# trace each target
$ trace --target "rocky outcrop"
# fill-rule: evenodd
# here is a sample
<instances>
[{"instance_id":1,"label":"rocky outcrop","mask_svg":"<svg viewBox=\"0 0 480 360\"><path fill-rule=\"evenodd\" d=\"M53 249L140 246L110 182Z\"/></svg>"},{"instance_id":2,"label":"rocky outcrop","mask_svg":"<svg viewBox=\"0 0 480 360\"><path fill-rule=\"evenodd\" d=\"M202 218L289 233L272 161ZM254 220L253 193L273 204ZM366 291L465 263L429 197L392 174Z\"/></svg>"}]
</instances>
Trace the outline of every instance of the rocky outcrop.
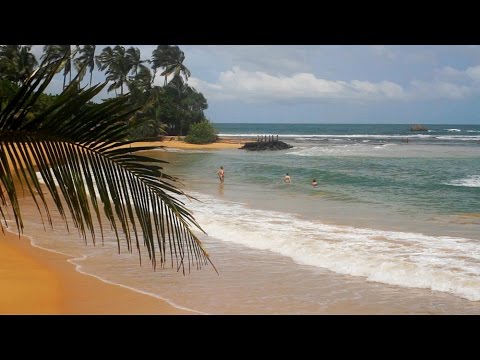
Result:
<instances>
[{"instance_id":1,"label":"rocky outcrop","mask_svg":"<svg viewBox=\"0 0 480 360\"><path fill-rule=\"evenodd\" d=\"M428 129L424 126L419 124L415 124L411 126L410 131L428 131Z\"/></svg>"},{"instance_id":2,"label":"rocky outcrop","mask_svg":"<svg viewBox=\"0 0 480 360\"><path fill-rule=\"evenodd\" d=\"M257 142L248 142L243 145L240 149L243 149L251 151L270 150L282 150L294 147L282 141L259 141Z\"/></svg>"}]
</instances>

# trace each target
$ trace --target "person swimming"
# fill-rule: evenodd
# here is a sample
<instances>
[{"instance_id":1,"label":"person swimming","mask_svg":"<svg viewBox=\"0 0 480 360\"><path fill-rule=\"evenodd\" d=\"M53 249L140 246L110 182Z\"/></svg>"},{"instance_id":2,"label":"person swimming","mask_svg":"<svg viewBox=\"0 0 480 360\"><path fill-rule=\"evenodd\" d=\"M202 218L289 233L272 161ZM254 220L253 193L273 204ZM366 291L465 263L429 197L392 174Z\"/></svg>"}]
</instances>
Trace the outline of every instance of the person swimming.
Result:
<instances>
[{"instance_id":1,"label":"person swimming","mask_svg":"<svg viewBox=\"0 0 480 360\"><path fill-rule=\"evenodd\" d=\"M313 187L316 187L318 184L316 180L317 179L313 179L311 184L312 184Z\"/></svg>"},{"instance_id":2,"label":"person swimming","mask_svg":"<svg viewBox=\"0 0 480 360\"><path fill-rule=\"evenodd\" d=\"M286 183L290 183L292 182L291 180L291 176L290 178L289 173L286 173L285 177L284 178L284 182Z\"/></svg>"},{"instance_id":3,"label":"person swimming","mask_svg":"<svg viewBox=\"0 0 480 360\"><path fill-rule=\"evenodd\" d=\"M223 184L224 182L224 171L223 166L220 166L220 168L217 173L217 174L219 177L220 183Z\"/></svg>"}]
</instances>

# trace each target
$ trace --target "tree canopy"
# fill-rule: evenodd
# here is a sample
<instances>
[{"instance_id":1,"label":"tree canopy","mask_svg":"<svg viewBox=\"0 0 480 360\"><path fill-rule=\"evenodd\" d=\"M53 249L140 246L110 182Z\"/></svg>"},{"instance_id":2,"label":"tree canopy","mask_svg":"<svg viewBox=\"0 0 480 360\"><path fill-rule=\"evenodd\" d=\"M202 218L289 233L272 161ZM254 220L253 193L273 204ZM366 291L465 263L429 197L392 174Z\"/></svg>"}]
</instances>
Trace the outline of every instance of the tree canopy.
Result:
<instances>
[{"instance_id":1,"label":"tree canopy","mask_svg":"<svg viewBox=\"0 0 480 360\"><path fill-rule=\"evenodd\" d=\"M80 88L85 76L89 71L88 84L83 87L92 87L92 79L95 68L104 74L104 80L107 84L107 92L112 92L118 97L129 94L128 102L138 110L125 120L129 139L156 138L162 135L186 135L192 125L206 120L204 112L208 107L207 99L187 82L192 73L184 63L186 54L176 45L160 45L149 55L143 56L138 48L132 46L127 48L119 45L105 47L96 55L97 45L44 45L42 59L46 64L62 60L58 70L63 76L63 90L72 82L73 74L79 79L76 83ZM14 86L18 86L25 82L28 77L38 67L38 63L31 51L31 45L2 45L0 49L0 100L4 102L10 95ZM46 97L54 95L43 94L41 102L30 110L38 112L45 108L42 104L50 102ZM158 71L163 78L163 85L155 85L155 77Z\"/></svg>"},{"instance_id":2,"label":"tree canopy","mask_svg":"<svg viewBox=\"0 0 480 360\"><path fill-rule=\"evenodd\" d=\"M127 76L128 52L116 47L106 52L122 59L113 60L123 69L122 78L114 78L118 82L135 83L136 90L124 95L108 99L99 104L91 102L112 80L107 79L102 83L87 87L80 87L81 71L66 84L66 79L65 64L72 63L73 52L61 47L46 49L42 63L34 70L27 70L28 76L13 81L7 70L0 74L0 214L6 227L6 210L11 210L18 230L22 231L24 226L18 196L18 187L31 196L43 217L53 226L50 208L52 202L66 223L72 222L86 240L88 234L95 243L98 235L94 225L100 226L102 238L106 220L117 237L119 248L123 240L130 252L135 246L141 256L141 244L146 249L153 266L171 264L183 270L211 263L200 241L191 228L203 230L178 196L188 196L177 187L178 179L165 173L163 169L164 161L143 156L136 153L156 148L135 146L131 137L131 121L146 111L159 112L157 104L170 98L179 112L189 87L177 88L184 82L175 81L175 86L158 87L147 85L149 69L139 62L132 81ZM65 87L59 95L49 96L43 93L54 76L63 69ZM206 104L197 92L194 105L188 103L185 109L204 108ZM7 49L4 45L0 50L0 54L9 54L23 49ZM91 66L91 56L86 56L82 66ZM7 64L7 58L0 56L0 63ZM45 184L40 185L37 170ZM161 118L164 114L155 114Z\"/></svg>"}]
</instances>

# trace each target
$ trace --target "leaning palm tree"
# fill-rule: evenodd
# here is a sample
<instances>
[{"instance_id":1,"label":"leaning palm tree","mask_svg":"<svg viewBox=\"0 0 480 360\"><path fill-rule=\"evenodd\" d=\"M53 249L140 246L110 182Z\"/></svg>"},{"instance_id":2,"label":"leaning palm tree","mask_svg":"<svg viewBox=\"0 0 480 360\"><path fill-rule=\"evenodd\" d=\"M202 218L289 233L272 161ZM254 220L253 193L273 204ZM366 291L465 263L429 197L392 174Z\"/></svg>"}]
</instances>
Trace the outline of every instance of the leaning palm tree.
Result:
<instances>
[{"instance_id":1,"label":"leaning palm tree","mask_svg":"<svg viewBox=\"0 0 480 360\"><path fill-rule=\"evenodd\" d=\"M97 65L101 71L106 70L106 80L111 83L107 90L109 92L113 90L117 91L120 87L120 94L123 95L124 84L128 84L128 74L132 68L133 64L130 60L131 58L127 53L123 46L118 45L113 48L109 47L104 48L99 56L97 56Z\"/></svg>"},{"instance_id":2,"label":"leaning palm tree","mask_svg":"<svg viewBox=\"0 0 480 360\"><path fill-rule=\"evenodd\" d=\"M101 53L95 57L96 64L98 69L102 71L106 70L113 60L113 49L109 46L108 46L103 49Z\"/></svg>"},{"instance_id":3,"label":"leaning palm tree","mask_svg":"<svg viewBox=\"0 0 480 360\"><path fill-rule=\"evenodd\" d=\"M128 86L130 93L134 92L134 93L143 95L140 97L148 97L150 91L152 87L151 82L152 77L151 72L149 68L142 64L140 64L138 73L134 77L129 80ZM140 98L137 96L131 96L134 97L133 102ZM141 99L138 103L140 104L146 102Z\"/></svg>"},{"instance_id":4,"label":"leaning palm tree","mask_svg":"<svg viewBox=\"0 0 480 360\"><path fill-rule=\"evenodd\" d=\"M90 72L90 80L89 84L91 88L92 74L95 67L95 45L84 45L82 48L78 47L79 56L74 59L74 63L77 73L79 76L80 83L83 79L86 73L88 68Z\"/></svg>"},{"instance_id":5,"label":"leaning palm tree","mask_svg":"<svg viewBox=\"0 0 480 360\"><path fill-rule=\"evenodd\" d=\"M137 76L139 67L144 63L150 61L148 60L141 60L141 54L139 49L138 48L130 47L126 52L131 68L131 70L134 74L134 76Z\"/></svg>"},{"instance_id":6,"label":"leaning palm tree","mask_svg":"<svg viewBox=\"0 0 480 360\"><path fill-rule=\"evenodd\" d=\"M164 70L160 75L165 77L164 83L165 87L167 84L167 78L171 75L178 76L182 73L186 80L192 75L189 70L183 63L185 57L184 52L177 46L163 45L159 45L152 53L152 57L151 62L154 72L153 83L158 68L164 68Z\"/></svg>"},{"instance_id":7,"label":"leaning palm tree","mask_svg":"<svg viewBox=\"0 0 480 360\"><path fill-rule=\"evenodd\" d=\"M49 205L52 200L64 220L67 224L69 216L84 238L89 234L95 244L96 234L94 222L102 229L106 225L102 222L101 207L117 238L119 252L121 232L130 253L134 242L141 258L140 243L145 246L154 269L159 259L161 267L176 260L177 271L194 265L198 268L211 262L200 241L192 230L192 226L201 229L191 213L177 197L185 195L176 185L178 179L166 174L161 166L164 161L135 154L141 150L150 150L156 147L125 146L132 143L124 140L127 132L126 121L135 110L128 105L128 96L111 99L95 106L87 103L102 90L106 83L83 89L78 88L78 74L73 80L46 110L28 119L26 114L68 58L66 53L62 58L52 62L45 61L18 91L15 96L0 113L0 213L7 227L6 216L7 210L11 210L20 234L24 227L17 193L21 189L32 197L41 213L41 207L45 211L49 224L53 226ZM36 170L40 173L45 185L41 186ZM14 182L15 177L19 180L19 185Z\"/></svg>"},{"instance_id":8,"label":"leaning palm tree","mask_svg":"<svg viewBox=\"0 0 480 360\"><path fill-rule=\"evenodd\" d=\"M60 59L65 57L66 59L63 64L63 68L64 70L63 75L64 79L63 84L63 90L66 86L66 76L70 73L70 83L71 81L72 61L74 54L71 50L71 45L45 45L43 49L44 53L40 59L50 62L54 62Z\"/></svg>"},{"instance_id":9,"label":"leaning palm tree","mask_svg":"<svg viewBox=\"0 0 480 360\"><path fill-rule=\"evenodd\" d=\"M80 80L82 79L87 68L87 66L90 73L90 77L89 86L92 87L92 74L95 67L95 53L96 45L84 45L79 51L79 56L75 60L75 64L78 71L82 70L83 74L80 75Z\"/></svg>"}]
</instances>

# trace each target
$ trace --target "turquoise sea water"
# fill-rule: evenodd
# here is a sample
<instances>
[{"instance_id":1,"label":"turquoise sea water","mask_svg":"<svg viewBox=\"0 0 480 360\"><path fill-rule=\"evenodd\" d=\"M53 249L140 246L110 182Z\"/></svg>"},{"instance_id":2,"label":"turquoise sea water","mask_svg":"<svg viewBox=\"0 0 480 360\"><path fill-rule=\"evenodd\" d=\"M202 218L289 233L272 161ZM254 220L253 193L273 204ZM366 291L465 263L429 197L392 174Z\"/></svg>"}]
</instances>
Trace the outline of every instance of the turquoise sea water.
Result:
<instances>
[{"instance_id":1,"label":"turquoise sea water","mask_svg":"<svg viewBox=\"0 0 480 360\"><path fill-rule=\"evenodd\" d=\"M350 203L370 203L410 213L420 212L434 215L475 213L479 211L480 187L480 125L428 125L429 132L411 133L408 125L322 125L302 124L298 125L280 124L215 124L221 136L255 136L259 134L277 134L285 141L296 146L292 149L279 152L253 153L233 152L227 155L211 155L195 161L196 166L207 171L223 161L228 165L232 181L250 184L254 186L280 186L279 181L287 171L295 180L295 186L290 187L287 192L307 194L311 192L310 182L314 177L320 184L319 189L325 198Z\"/></svg>"},{"instance_id":2,"label":"turquoise sea water","mask_svg":"<svg viewBox=\"0 0 480 360\"><path fill-rule=\"evenodd\" d=\"M209 313L480 313L480 125L426 125L429 132L411 133L408 125L214 124L222 137L255 137L259 135L276 135L294 147L283 151L249 152L242 150L197 151L159 150L153 155L170 161L165 171L182 179L184 191L196 197L199 201L184 200L208 235L201 236L221 275L217 275L209 268L184 276L168 269L153 273L149 268L139 268L135 254L116 255L114 242L102 249L87 247L80 241L59 242L34 230L34 243L72 255L81 271L167 299L178 305ZM225 167L225 184L220 186L216 173L220 165ZM282 183L286 172L292 176L292 184ZM319 185L314 188L310 184L314 177Z\"/></svg>"}]
</instances>

